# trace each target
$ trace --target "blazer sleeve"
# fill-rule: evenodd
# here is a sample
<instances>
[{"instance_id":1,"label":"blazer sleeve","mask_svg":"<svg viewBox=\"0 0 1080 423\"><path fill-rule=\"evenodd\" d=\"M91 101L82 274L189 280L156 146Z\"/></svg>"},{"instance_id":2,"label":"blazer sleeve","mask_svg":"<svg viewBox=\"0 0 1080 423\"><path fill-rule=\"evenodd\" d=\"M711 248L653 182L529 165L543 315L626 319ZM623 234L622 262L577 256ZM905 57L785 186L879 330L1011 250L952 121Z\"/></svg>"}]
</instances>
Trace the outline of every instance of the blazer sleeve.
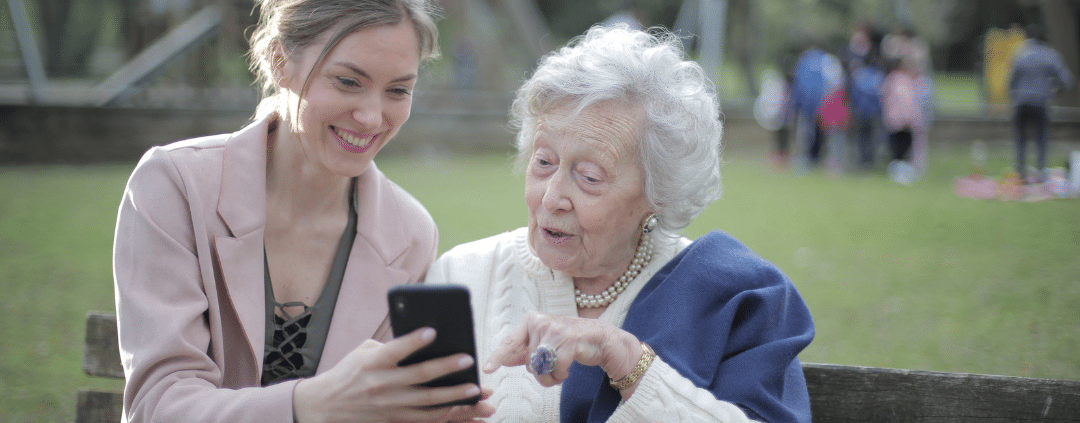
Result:
<instances>
[{"instance_id":1,"label":"blazer sleeve","mask_svg":"<svg viewBox=\"0 0 1080 423\"><path fill-rule=\"evenodd\" d=\"M221 389L223 370L209 355L211 335L206 316L210 299L204 289L204 281L214 279L213 263L209 255L203 214L188 194L188 182L171 159L169 150L155 147L144 156L130 178L119 207L114 246L114 282L120 350L126 378L123 421L188 422L292 422L292 390L297 382L288 382L266 388Z\"/></svg>"}]
</instances>

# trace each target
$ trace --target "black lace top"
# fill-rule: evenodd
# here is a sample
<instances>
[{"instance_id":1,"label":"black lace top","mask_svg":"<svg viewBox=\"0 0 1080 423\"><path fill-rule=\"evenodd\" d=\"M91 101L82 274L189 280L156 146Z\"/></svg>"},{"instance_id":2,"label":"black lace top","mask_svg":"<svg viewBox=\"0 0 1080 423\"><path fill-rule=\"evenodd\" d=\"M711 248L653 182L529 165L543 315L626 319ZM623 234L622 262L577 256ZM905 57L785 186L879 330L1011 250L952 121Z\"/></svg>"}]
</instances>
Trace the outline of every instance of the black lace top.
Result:
<instances>
[{"instance_id":1,"label":"black lace top","mask_svg":"<svg viewBox=\"0 0 1080 423\"><path fill-rule=\"evenodd\" d=\"M349 221L342 235L324 288L314 305L309 306L301 302L278 303L274 295L264 248L264 273L266 304L266 326L264 342L264 359L261 382L265 387L282 381L313 376L317 370L335 306L346 266L356 234L355 178L351 191ZM285 307L300 307L304 310L295 317L285 312ZM282 316L277 315L279 309Z\"/></svg>"}]
</instances>

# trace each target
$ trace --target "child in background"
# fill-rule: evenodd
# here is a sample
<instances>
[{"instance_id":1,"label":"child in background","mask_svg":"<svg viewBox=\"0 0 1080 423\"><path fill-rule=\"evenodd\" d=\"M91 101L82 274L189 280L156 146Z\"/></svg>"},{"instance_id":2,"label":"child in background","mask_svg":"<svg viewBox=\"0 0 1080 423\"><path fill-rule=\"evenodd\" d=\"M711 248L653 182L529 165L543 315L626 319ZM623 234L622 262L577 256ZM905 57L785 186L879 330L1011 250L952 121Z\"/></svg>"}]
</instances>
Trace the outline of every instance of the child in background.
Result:
<instances>
[{"instance_id":1,"label":"child in background","mask_svg":"<svg viewBox=\"0 0 1080 423\"><path fill-rule=\"evenodd\" d=\"M754 104L754 115L757 122L764 128L773 132L775 136L775 150L770 153L770 161L775 169L779 171L785 171L789 154L790 136L790 127L792 119L792 110L790 88L790 76L786 77L774 69L769 69L763 72L760 93Z\"/></svg>"},{"instance_id":2,"label":"child in background","mask_svg":"<svg viewBox=\"0 0 1080 423\"><path fill-rule=\"evenodd\" d=\"M897 60L890 60L889 69L882 86L883 123L888 134L890 157L889 176L898 182L909 185L919 178L918 171L908 162L913 141L923 122L918 97L916 73L908 67L904 66Z\"/></svg>"}]
</instances>

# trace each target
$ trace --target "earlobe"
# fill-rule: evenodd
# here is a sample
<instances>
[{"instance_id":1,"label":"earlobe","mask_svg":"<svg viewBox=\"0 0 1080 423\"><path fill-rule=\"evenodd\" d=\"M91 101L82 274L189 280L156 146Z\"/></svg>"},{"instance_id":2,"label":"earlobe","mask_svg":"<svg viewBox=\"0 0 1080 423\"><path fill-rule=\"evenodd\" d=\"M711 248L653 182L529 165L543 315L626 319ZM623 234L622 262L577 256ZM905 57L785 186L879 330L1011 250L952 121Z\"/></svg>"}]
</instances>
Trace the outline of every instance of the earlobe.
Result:
<instances>
[{"instance_id":1,"label":"earlobe","mask_svg":"<svg viewBox=\"0 0 1080 423\"><path fill-rule=\"evenodd\" d=\"M659 223L659 216L655 213L650 213L644 221L642 225L642 229L644 233L650 233L655 230Z\"/></svg>"}]
</instances>

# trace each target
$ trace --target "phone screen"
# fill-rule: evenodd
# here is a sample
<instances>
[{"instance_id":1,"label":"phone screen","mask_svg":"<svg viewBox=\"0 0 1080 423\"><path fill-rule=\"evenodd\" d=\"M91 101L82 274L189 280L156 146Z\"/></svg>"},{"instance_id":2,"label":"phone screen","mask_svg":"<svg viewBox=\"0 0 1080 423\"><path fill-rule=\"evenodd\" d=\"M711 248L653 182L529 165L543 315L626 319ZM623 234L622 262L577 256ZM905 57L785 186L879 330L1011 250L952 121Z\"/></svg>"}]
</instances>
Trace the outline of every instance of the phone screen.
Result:
<instances>
[{"instance_id":1,"label":"phone screen","mask_svg":"<svg viewBox=\"0 0 1080 423\"><path fill-rule=\"evenodd\" d=\"M404 366L459 353L465 353L474 357L474 364L469 368L433 380L420 385L427 387L453 386L468 383L479 384L476 352L469 292L463 285L433 285L411 284L392 287L388 294L391 324L394 337L402 336L422 327L433 327L436 331L436 340L402 360L398 366ZM479 396L472 398L436 406L441 407L459 404L475 404L480 400Z\"/></svg>"}]
</instances>

